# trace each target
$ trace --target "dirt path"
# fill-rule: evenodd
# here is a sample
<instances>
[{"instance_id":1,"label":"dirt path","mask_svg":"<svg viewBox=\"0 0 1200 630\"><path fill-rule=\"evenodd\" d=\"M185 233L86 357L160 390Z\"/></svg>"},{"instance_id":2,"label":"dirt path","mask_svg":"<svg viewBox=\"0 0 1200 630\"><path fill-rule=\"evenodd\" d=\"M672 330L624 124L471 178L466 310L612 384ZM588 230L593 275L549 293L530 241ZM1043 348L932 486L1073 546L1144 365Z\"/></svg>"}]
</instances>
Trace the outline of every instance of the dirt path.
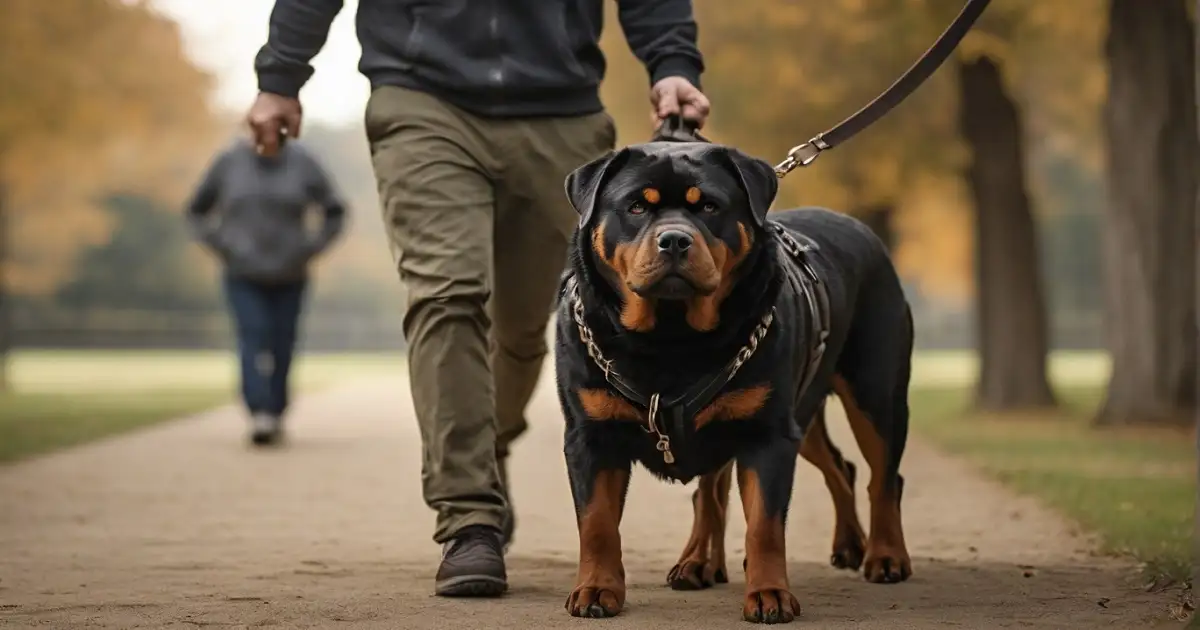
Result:
<instances>
[{"instance_id":1,"label":"dirt path","mask_svg":"<svg viewBox=\"0 0 1200 630\"><path fill-rule=\"evenodd\" d=\"M419 497L419 444L405 381L363 384L305 399L295 409L290 447L277 452L250 452L243 444L243 422L234 410L224 410L0 470L0 627L192 628L197 626L309 628L342 627L369 628L748 628L740 618L741 571L731 561L732 583L705 592L680 594L665 587L664 577L686 538L690 521L689 488L663 484L636 472L622 529L630 590L626 613L614 620L571 620L561 606L574 578L576 535L563 461L557 408L548 378L543 380L532 416L535 426L517 447L512 473L520 526L510 557L511 596L499 601L444 600L430 596L439 550L430 540L432 516ZM916 574L906 585L876 586L826 565L833 518L830 501L816 469L801 465L789 525L790 580L805 609L795 628L1143 628L1162 616L1168 603L1129 584L1130 565L1089 555L1089 544L1058 517L973 475L962 465L913 440L904 462L906 527ZM835 439L855 462L860 458L834 404L830 420ZM730 558L741 558L742 514L731 501Z\"/></svg>"}]
</instances>

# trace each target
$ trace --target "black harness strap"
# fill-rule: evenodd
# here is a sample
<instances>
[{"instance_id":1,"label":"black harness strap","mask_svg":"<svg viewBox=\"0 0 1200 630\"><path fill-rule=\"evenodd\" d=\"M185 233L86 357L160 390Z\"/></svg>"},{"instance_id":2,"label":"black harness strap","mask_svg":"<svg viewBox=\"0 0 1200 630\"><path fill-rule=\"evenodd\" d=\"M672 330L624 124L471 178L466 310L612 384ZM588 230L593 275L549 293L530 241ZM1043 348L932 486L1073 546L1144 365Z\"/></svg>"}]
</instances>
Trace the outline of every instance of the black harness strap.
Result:
<instances>
[{"instance_id":1,"label":"black harness strap","mask_svg":"<svg viewBox=\"0 0 1200 630\"><path fill-rule=\"evenodd\" d=\"M802 235L806 243L802 244L777 222L769 221L769 225L776 233L782 246L799 268L799 275L789 267L787 272L795 285L804 296L808 306L810 327L808 356L801 359L805 360L802 383L797 391L801 394L806 390L815 377L825 353L831 320L828 293L824 284L811 266L806 253L817 248L816 244Z\"/></svg>"}]
</instances>

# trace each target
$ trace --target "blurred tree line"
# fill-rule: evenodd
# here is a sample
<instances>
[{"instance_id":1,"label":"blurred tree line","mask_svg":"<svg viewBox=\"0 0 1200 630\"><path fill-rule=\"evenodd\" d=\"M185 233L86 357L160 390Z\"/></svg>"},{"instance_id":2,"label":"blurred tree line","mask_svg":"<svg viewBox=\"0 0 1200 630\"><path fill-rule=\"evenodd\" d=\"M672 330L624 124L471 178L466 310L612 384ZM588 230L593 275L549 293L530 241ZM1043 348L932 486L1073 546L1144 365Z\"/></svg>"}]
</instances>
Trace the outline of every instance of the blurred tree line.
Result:
<instances>
[{"instance_id":1,"label":"blurred tree line","mask_svg":"<svg viewBox=\"0 0 1200 630\"><path fill-rule=\"evenodd\" d=\"M1198 333L1196 321L1197 177L1200 172L1200 143L1196 129L1194 10L1183 0L1077 0L1070 2L995 0L948 64L908 100L871 129L784 180L777 207L823 204L863 218L888 242L920 308L934 297L943 304L958 302L973 312L973 338L982 362L976 401L981 408L1004 410L1054 405L1046 364L1055 324L1099 312L1104 323L1095 340L1112 353L1113 370L1099 423L1190 422L1196 406ZM838 0L802 2L694 0L708 66L703 85L714 105L708 136L772 160L782 159L789 147L838 122L887 88L933 41L962 7L962 0ZM621 45L619 31L606 34L611 68L605 98L623 124L623 143L649 136L644 73Z\"/></svg>"},{"instance_id":2,"label":"blurred tree line","mask_svg":"<svg viewBox=\"0 0 1200 630\"><path fill-rule=\"evenodd\" d=\"M0 355L11 345L14 328L23 341L40 344L126 344L152 329L161 329L158 336L147 335L144 343L224 344L226 324L212 259L187 239L180 208L213 154L242 130L237 115L213 112L208 105L214 79L193 65L185 53L177 25L144 3L118 0L79 0L70 3L6 0L0 28L0 165ZM309 126L305 135L348 196L355 212L344 244L321 262L323 280L315 286L313 317L331 331L343 319L369 320L366 325L389 327L403 304L378 225L374 182L362 129ZM343 333L330 344L347 343Z\"/></svg>"},{"instance_id":3,"label":"blurred tree line","mask_svg":"<svg viewBox=\"0 0 1200 630\"><path fill-rule=\"evenodd\" d=\"M1195 271L1196 135L1192 16L1182 0L1076 0L1069 2L995 0L951 61L914 95L874 127L784 180L777 206L821 204L860 216L890 245L918 313L920 346L975 344L982 353L979 405L999 409L1055 404L1045 371L1050 347L1109 347L1115 368L1104 422L1175 418L1195 405ZM7 228L2 307L16 302L29 321L80 327L79 313L106 311L105 321L139 322L133 312L170 313L165 329L224 325L212 261L185 238L179 207L215 150L241 130L236 115L211 113L206 104L213 81L185 58L176 26L140 2L7 0L0 28L0 85L19 87L0 92L0 197ZM703 87L715 105L706 135L772 160L876 97L929 46L962 6L962 0L828 0L824 2L761 0L694 0L707 65ZM403 298L385 243L365 138L359 124L337 129L309 124L304 135L353 204L348 239L323 260L309 317L339 345L349 342L333 333L365 318L360 337L371 348L382 331L398 338ZM639 142L651 134L646 74L622 39L611 2L603 44L610 66L602 94L620 129L619 143ZM206 323L184 325L201 313Z\"/></svg>"}]
</instances>

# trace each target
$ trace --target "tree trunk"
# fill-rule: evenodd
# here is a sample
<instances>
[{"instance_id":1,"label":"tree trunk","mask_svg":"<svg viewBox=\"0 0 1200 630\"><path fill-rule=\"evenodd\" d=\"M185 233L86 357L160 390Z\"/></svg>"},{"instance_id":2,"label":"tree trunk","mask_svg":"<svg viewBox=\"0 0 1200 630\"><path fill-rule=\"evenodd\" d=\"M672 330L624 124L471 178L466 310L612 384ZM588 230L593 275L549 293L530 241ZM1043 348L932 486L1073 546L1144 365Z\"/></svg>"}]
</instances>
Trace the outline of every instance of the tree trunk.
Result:
<instances>
[{"instance_id":1,"label":"tree trunk","mask_svg":"<svg viewBox=\"0 0 1200 630\"><path fill-rule=\"evenodd\" d=\"M1172 423L1191 422L1197 401L1196 207L1200 146L1197 131L1193 29L1187 14L1185 0L1110 0L1110 26L1106 46L1109 68L1109 89L1105 112L1109 197L1104 216L1106 339L1113 366L1105 401L1096 419L1098 424Z\"/></svg>"},{"instance_id":2,"label":"tree trunk","mask_svg":"<svg viewBox=\"0 0 1200 630\"><path fill-rule=\"evenodd\" d=\"M1024 174L1023 132L1018 106L1006 92L997 63L985 56L975 61L959 65L961 93L960 114L961 131L974 156L966 173L975 207L977 321L977 335L981 369L976 397L976 407L987 410L1012 410L1052 406L1056 403L1047 379L1048 328L1035 227Z\"/></svg>"},{"instance_id":3,"label":"tree trunk","mask_svg":"<svg viewBox=\"0 0 1200 630\"><path fill-rule=\"evenodd\" d=\"M1194 516L1192 579L1193 590L1200 584L1200 484L1198 484ZM1198 186L1194 209L1195 233L1195 244L1200 250L1200 186ZM1193 64L1193 71L1200 69L1200 31L1194 29L1193 36L1194 49ZM1196 81L1193 94L1196 107L1197 129L1200 129L1200 81ZM1198 328L1200 328L1200 286L1195 286L1195 310L1194 315ZM1200 453L1200 410L1195 410L1196 426L1195 438L1197 452ZM1196 275L1192 282L1200 284L1200 252L1195 253ZM1196 0L1193 15L1200 19L1200 0ZM1196 391L1200 393L1200 369L1196 369ZM1200 357L1200 335L1196 336L1195 353Z\"/></svg>"},{"instance_id":4,"label":"tree trunk","mask_svg":"<svg viewBox=\"0 0 1200 630\"><path fill-rule=\"evenodd\" d=\"M895 206L888 204L880 204L863 208L854 214L869 227L880 239L889 251L893 250L895 242L895 229L894 222Z\"/></svg>"}]
</instances>

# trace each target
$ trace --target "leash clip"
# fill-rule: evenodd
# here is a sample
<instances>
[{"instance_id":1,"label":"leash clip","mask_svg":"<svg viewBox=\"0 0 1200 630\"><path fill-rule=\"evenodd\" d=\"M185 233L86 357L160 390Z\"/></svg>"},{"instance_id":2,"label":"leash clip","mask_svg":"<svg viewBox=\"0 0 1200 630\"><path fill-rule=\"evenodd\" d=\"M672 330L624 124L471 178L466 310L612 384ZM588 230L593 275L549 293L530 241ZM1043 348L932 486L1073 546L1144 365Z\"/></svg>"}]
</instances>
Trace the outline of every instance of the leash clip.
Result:
<instances>
[{"instance_id":1,"label":"leash clip","mask_svg":"<svg viewBox=\"0 0 1200 630\"><path fill-rule=\"evenodd\" d=\"M660 430L657 423L657 418L659 410L660 399L660 395L655 392L650 398L647 416L647 423L648 427L645 430L656 434L658 438L656 445L656 450L662 453L664 463L671 465L675 463L675 458L671 450L669 436Z\"/></svg>"},{"instance_id":2,"label":"leash clip","mask_svg":"<svg viewBox=\"0 0 1200 630\"><path fill-rule=\"evenodd\" d=\"M819 134L808 141L790 149L785 159L774 168L777 178L781 178L796 168L808 166L819 157L822 151L831 148L823 139L823 134Z\"/></svg>"}]
</instances>

